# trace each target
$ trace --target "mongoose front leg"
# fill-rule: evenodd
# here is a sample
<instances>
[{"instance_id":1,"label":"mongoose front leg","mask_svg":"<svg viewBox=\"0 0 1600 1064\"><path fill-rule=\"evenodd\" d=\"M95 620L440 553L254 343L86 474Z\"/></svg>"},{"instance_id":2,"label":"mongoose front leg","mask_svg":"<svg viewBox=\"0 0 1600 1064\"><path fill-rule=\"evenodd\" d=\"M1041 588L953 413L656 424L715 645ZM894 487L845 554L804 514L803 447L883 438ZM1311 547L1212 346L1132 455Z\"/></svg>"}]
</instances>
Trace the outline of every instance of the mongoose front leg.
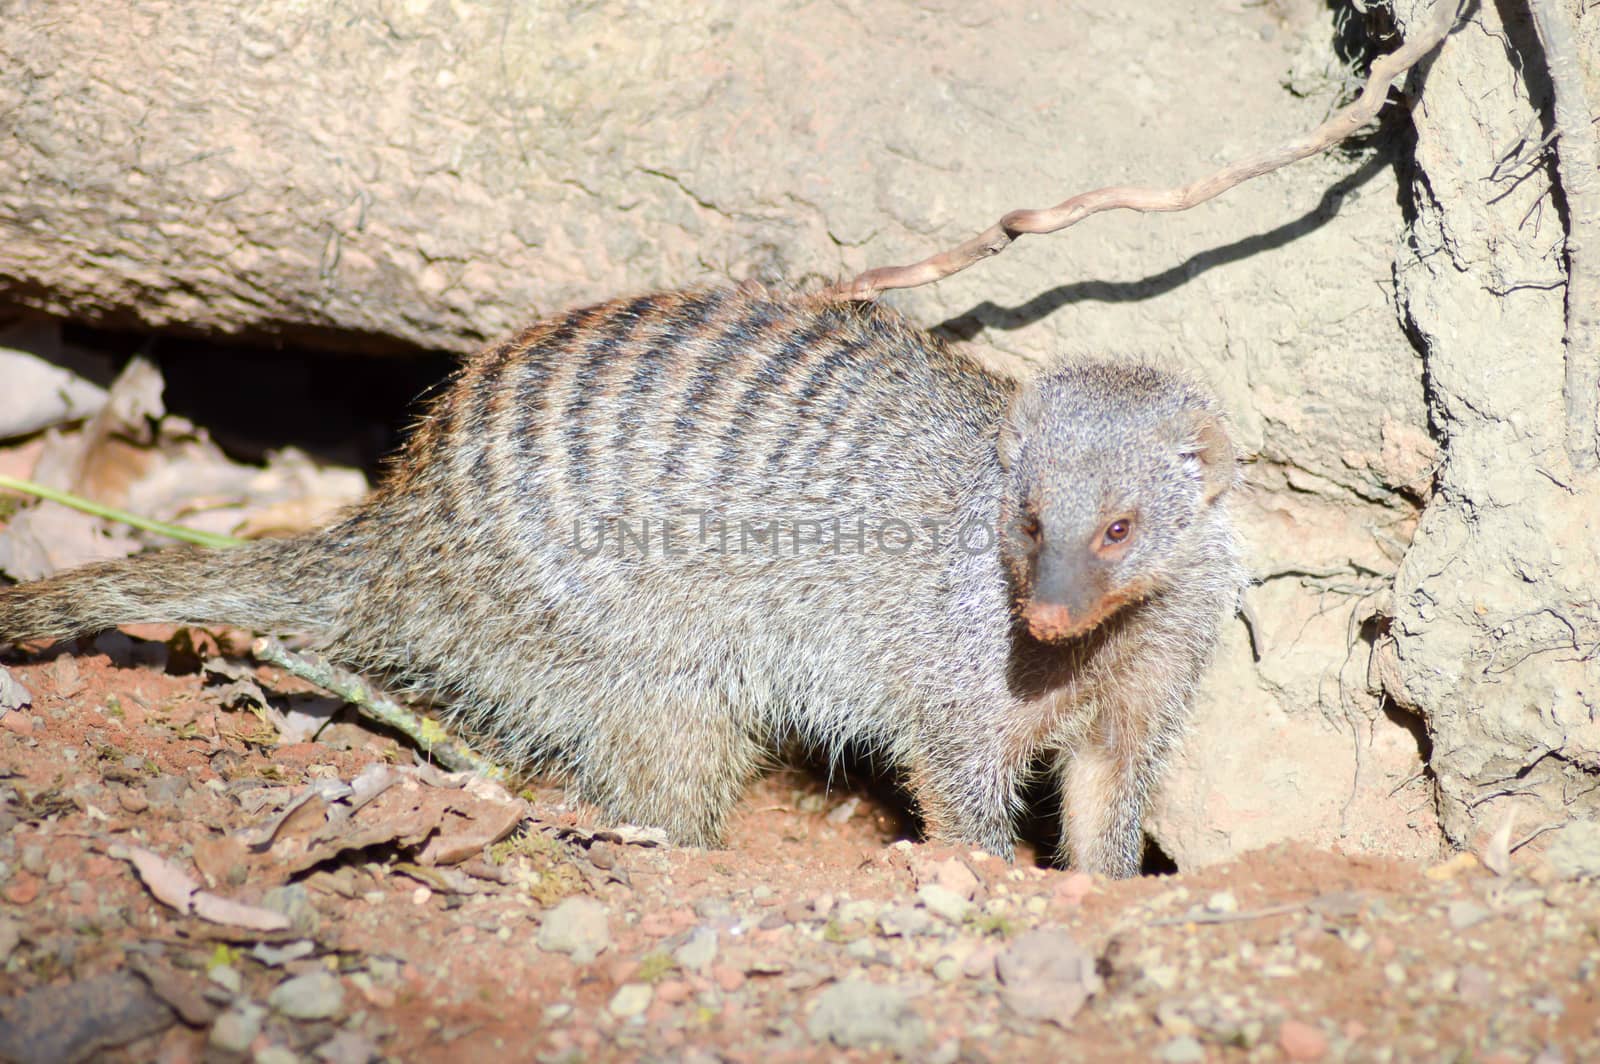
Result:
<instances>
[{"instance_id":1,"label":"mongoose front leg","mask_svg":"<svg viewBox=\"0 0 1600 1064\"><path fill-rule=\"evenodd\" d=\"M1062 794L1065 844L1072 866L1080 870L1122 879L1139 874L1143 853L1142 819L1151 794L1181 730L1184 711L1183 703L1149 706L1132 700L1102 707L1089 734L1078 745L1057 754L1055 767Z\"/></svg>"}]
</instances>

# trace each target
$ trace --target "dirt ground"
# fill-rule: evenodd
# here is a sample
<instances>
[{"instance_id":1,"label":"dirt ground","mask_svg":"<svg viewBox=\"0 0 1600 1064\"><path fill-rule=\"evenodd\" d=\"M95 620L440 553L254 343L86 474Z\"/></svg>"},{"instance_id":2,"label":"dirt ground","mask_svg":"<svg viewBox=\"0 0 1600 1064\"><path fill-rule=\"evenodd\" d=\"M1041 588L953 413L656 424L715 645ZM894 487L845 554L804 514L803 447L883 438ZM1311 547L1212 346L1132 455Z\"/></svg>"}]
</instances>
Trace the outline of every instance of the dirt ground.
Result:
<instances>
[{"instance_id":1,"label":"dirt ground","mask_svg":"<svg viewBox=\"0 0 1600 1064\"><path fill-rule=\"evenodd\" d=\"M249 668L244 635L152 627L75 644L4 652L1 663L32 701L0 718L0 1060L447 1061L916 1059L1301 1060L1575 1061L1600 1058L1600 891L1530 854L1462 856L1429 866L1280 845L1201 872L1110 882L1055 869L909 841L906 813L880 792L784 769L750 793L724 850L671 849L634 830L600 831L553 786L507 793L411 766L413 753L271 667ZM338 785L377 773L388 788L364 805Z\"/></svg>"}]
</instances>

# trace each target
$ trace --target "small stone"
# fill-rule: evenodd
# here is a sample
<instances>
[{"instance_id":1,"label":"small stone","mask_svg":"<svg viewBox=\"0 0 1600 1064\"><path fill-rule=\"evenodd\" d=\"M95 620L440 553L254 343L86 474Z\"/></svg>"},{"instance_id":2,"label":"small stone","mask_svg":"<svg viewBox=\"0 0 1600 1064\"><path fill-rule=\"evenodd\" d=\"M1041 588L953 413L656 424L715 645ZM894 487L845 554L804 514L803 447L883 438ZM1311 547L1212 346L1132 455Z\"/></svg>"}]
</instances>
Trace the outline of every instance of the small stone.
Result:
<instances>
[{"instance_id":1,"label":"small stone","mask_svg":"<svg viewBox=\"0 0 1600 1064\"><path fill-rule=\"evenodd\" d=\"M292 1019L309 1020L327 1019L338 1013L343 1001L343 985L337 977L326 971L316 971L289 978L273 989L268 998L269 1005L279 1013Z\"/></svg>"},{"instance_id":2,"label":"small stone","mask_svg":"<svg viewBox=\"0 0 1600 1064\"><path fill-rule=\"evenodd\" d=\"M845 953L852 959L864 963L874 963L879 959L877 948L868 938L863 937L850 942L845 948Z\"/></svg>"},{"instance_id":3,"label":"small stone","mask_svg":"<svg viewBox=\"0 0 1600 1064\"><path fill-rule=\"evenodd\" d=\"M380 1057L376 1042L357 1031L347 1029L340 1031L314 1049L313 1056L324 1064L369 1064Z\"/></svg>"},{"instance_id":4,"label":"small stone","mask_svg":"<svg viewBox=\"0 0 1600 1064\"><path fill-rule=\"evenodd\" d=\"M1171 990L1177 985L1179 974L1178 970L1175 966L1167 965L1155 965L1143 969L1140 973L1141 978L1155 988L1161 990Z\"/></svg>"},{"instance_id":5,"label":"small stone","mask_svg":"<svg viewBox=\"0 0 1600 1064\"><path fill-rule=\"evenodd\" d=\"M979 979L995 976L996 959L998 952L997 948L991 945L977 947L962 963L962 974L969 979Z\"/></svg>"},{"instance_id":6,"label":"small stone","mask_svg":"<svg viewBox=\"0 0 1600 1064\"><path fill-rule=\"evenodd\" d=\"M185 777L171 774L164 774L147 782L144 786L144 795L150 803L158 805L176 803L189 788L189 782Z\"/></svg>"},{"instance_id":7,"label":"small stone","mask_svg":"<svg viewBox=\"0 0 1600 1064\"><path fill-rule=\"evenodd\" d=\"M1233 913L1238 911L1238 901L1232 891L1225 890L1214 893L1207 899L1205 907L1208 912L1219 914Z\"/></svg>"},{"instance_id":8,"label":"small stone","mask_svg":"<svg viewBox=\"0 0 1600 1064\"><path fill-rule=\"evenodd\" d=\"M1592 820L1573 820L1554 832L1544 855L1545 860L1558 875L1566 879L1600 878L1600 822Z\"/></svg>"},{"instance_id":9,"label":"small stone","mask_svg":"<svg viewBox=\"0 0 1600 1064\"><path fill-rule=\"evenodd\" d=\"M1560 1018L1565 1013L1565 1005L1561 999L1552 995L1533 998L1530 1002L1530 1006L1535 1013L1553 1018Z\"/></svg>"},{"instance_id":10,"label":"small stone","mask_svg":"<svg viewBox=\"0 0 1600 1064\"><path fill-rule=\"evenodd\" d=\"M879 916L878 925L885 935L892 937L912 937L927 933L931 925L931 918L925 911L907 907L885 909Z\"/></svg>"},{"instance_id":11,"label":"small stone","mask_svg":"<svg viewBox=\"0 0 1600 1064\"><path fill-rule=\"evenodd\" d=\"M302 1064L302 1058L296 1053L284 1046L266 1046L256 1052L253 1057L254 1064Z\"/></svg>"},{"instance_id":12,"label":"small stone","mask_svg":"<svg viewBox=\"0 0 1600 1064\"><path fill-rule=\"evenodd\" d=\"M0 717L6 721L9 729L19 734L32 733L31 720L19 712L14 712L32 705L33 697L30 691L25 687L4 667L0 665ZM26 732L18 731L18 726L10 723L12 716L28 725Z\"/></svg>"},{"instance_id":13,"label":"small stone","mask_svg":"<svg viewBox=\"0 0 1600 1064\"><path fill-rule=\"evenodd\" d=\"M1403 966L1397 962L1391 962L1384 966L1383 972L1385 979L1392 985L1397 987L1405 984L1407 980L1406 974Z\"/></svg>"},{"instance_id":14,"label":"small stone","mask_svg":"<svg viewBox=\"0 0 1600 1064\"><path fill-rule=\"evenodd\" d=\"M1478 924L1492 915L1491 911L1478 903L1468 900L1458 900L1447 906L1447 917L1454 930L1464 930Z\"/></svg>"},{"instance_id":15,"label":"small stone","mask_svg":"<svg viewBox=\"0 0 1600 1064\"><path fill-rule=\"evenodd\" d=\"M968 866L958 858L950 858L934 865L931 870L931 875L923 882L937 885L967 900L973 899L980 884L978 879Z\"/></svg>"},{"instance_id":16,"label":"small stone","mask_svg":"<svg viewBox=\"0 0 1600 1064\"><path fill-rule=\"evenodd\" d=\"M1328 1051L1328 1039L1317 1027L1299 1020L1287 1019L1280 1026L1278 1038L1279 1045L1289 1060L1308 1062L1320 1060Z\"/></svg>"},{"instance_id":17,"label":"small stone","mask_svg":"<svg viewBox=\"0 0 1600 1064\"><path fill-rule=\"evenodd\" d=\"M807 1023L807 1031L817 1042L828 1041L841 1048L887 1048L903 1056L912 1056L928 1040L924 1021L911 1007L912 995L902 988L883 985L860 979L848 979L828 987L817 996L816 1006Z\"/></svg>"},{"instance_id":18,"label":"small stone","mask_svg":"<svg viewBox=\"0 0 1600 1064\"><path fill-rule=\"evenodd\" d=\"M962 975L962 964L955 957L947 956L942 956L934 964L932 970L935 977L942 982L953 982Z\"/></svg>"},{"instance_id":19,"label":"small stone","mask_svg":"<svg viewBox=\"0 0 1600 1064\"><path fill-rule=\"evenodd\" d=\"M1048 929L1027 932L1019 936L996 958L996 971L1003 986L1002 999L1009 1008L1026 1019L1047 1020L1065 1027L1090 996L1101 988L1094 958L1084 950L1064 931Z\"/></svg>"},{"instance_id":20,"label":"small stone","mask_svg":"<svg viewBox=\"0 0 1600 1064\"><path fill-rule=\"evenodd\" d=\"M817 917L825 919L832 911L836 903L835 897L830 893L824 893L816 898L812 903L812 909Z\"/></svg>"},{"instance_id":21,"label":"small stone","mask_svg":"<svg viewBox=\"0 0 1600 1064\"><path fill-rule=\"evenodd\" d=\"M685 980L664 980L655 986L655 999L664 1005L670 1006L680 1004L688 999L692 993L692 988Z\"/></svg>"},{"instance_id":22,"label":"small stone","mask_svg":"<svg viewBox=\"0 0 1600 1064\"><path fill-rule=\"evenodd\" d=\"M268 1011L262 1006L247 1002L240 1002L220 1014L213 1023L208 1036L208 1044L224 1057L239 1057L247 1053L251 1044L259 1034Z\"/></svg>"},{"instance_id":23,"label":"small stone","mask_svg":"<svg viewBox=\"0 0 1600 1064\"><path fill-rule=\"evenodd\" d=\"M1181 1036L1166 1043L1158 1050L1157 1058L1165 1064L1201 1064L1205 1059L1205 1051L1200 1042L1192 1036Z\"/></svg>"},{"instance_id":24,"label":"small stone","mask_svg":"<svg viewBox=\"0 0 1600 1064\"><path fill-rule=\"evenodd\" d=\"M612 945L606 906L590 898L570 897L545 914L536 938L536 944L542 950L569 954L576 963L587 964Z\"/></svg>"},{"instance_id":25,"label":"small stone","mask_svg":"<svg viewBox=\"0 0 1600 1064\"><path fill-rule=\"evenodd\" d=\"M608 1006L609 1011L619 1019L625 1019L641 1015L648 1009L653 997L653 991L651 985L640 983L628 983L620 987L613 996Z\"/></svg>"},{"instance_id":26,"label":"small stone","mask_svg":"<svg viewBox=\"0 0 1600 1064\"><path fill-rule=\"evenodd\" d=\"M279 967L288 962L309 956L316 951L313 941L300 940L281 947L261 943L252 948L250 955L268 967ZM388 963L382 958L374 958L369 964L369 968L376 974L382 964Z\"/></svg>"},{"instance_id":27,"label":"small stone","mask_svg":"<svg viewBox=\"0 0 1600 1064\"><path fill-rule=\"evenodd\" d=\"M269 889L263 895L260 903L262 907L287 917L296 933L309 936L315 934L320 924L320 915L312 901L308 889L304 884L295 883Z\"/></svg>"},{"instance_id":28,"label":"small stone","mask_svg":"<svg viewBox=\"0 0 1600 1064\"><path fill-rule=\"evenodd\" d=\"M713 967L712 977L720 989L727 993L735 992L743 986L746 978L744 973L735 967L723 965Z\"/></svg>"},{"instance_id":29,"label":"small stone","mask_svg":"<svg viewBox=\"0 0 1600 1064\"><path fill-rule=\"evenodd\" d=\"M929 883L917 889L917 899L928 911L949 923L959 925L968 917L972 907L970 901L951 890L936 883Z\"/></svg>"},{"instance_id":30,"label":"small stone","mask_svg":"<svg viewBox=\"0 0 1600 1064\"><path fill-rule=\"evenodd\" d=\"M1180 1003L1170 999L1159 1002L1154 1012L1158 1023L1166 1030L1177 1036L1194 1035L1197 1031L1196 1026L1182 1010Z\"/></svg>"},{"instance_id":31,"label":"small stone","mask_svg":"<svg viewBox=\"0 0 1600 1064\"><path fill-rule=\"evenodd\" d=\"M0 896L12 904L22 906L28 905L37 899L42 888L42 880L37 876L24 871L18 871L6 884L4 890L0 892Z\"/></svg>"},{"instance_id":32,"label":"small stone","mask_svg":"<svg viewBox=\"0 0 1600 1064\"><path fill-rule=\"evenodd\" d=\"M853 900L841 904L838 908L837 920L842 924L858 923L865 924L874 924L881 907L876 903L868 900Z\"/></svg>"},{"instance_id":33,"label":"small stone","mask_svg":"<svg viewBox=\"0 0 1600 1064\"><path fill-rule=\"evenodd\" d=\"M674 961L684 969L702 973L708 969L715 960L718 950L717 932L710 928L699 928L694 931L686 942L675 950L672 955Z\"/></svg>"},{"instance_id":34,"label":"small stone","mask_svg":"<svg viewBox=\"0 0 1600 1064\"><path fill-rule=\"evenodd\" d=\"M0 968L4 965L21 940L22 924L17 920L0 915Z\"/></svg>"},{"instance_id":35,"label":"small stone","mask_svg":"<svg viewBox=\"0 0 1600 1064\"><path fill-rule=\"evenodd\" d=\"M207 972L208 978L214 983L231 993L237 995L242 991L242 978L239 972L231 966L224 964L212 966Z\"/></svg>"}]
</instances>

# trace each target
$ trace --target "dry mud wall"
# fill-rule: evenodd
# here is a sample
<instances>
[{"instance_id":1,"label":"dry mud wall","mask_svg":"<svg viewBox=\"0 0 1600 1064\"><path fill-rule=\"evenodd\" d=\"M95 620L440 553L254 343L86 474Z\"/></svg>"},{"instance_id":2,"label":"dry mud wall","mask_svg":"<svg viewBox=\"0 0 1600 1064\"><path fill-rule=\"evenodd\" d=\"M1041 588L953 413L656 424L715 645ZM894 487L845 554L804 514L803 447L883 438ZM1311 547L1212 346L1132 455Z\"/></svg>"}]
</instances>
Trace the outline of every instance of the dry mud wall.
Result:
<instances>
[{"instance_id":1,"label":"dry mud wall","mask_svg":"<svg viewBox=\"0 0 1600 1064\"><path fill-rule=\"evenodd\" d=\"M654 287L743 278L804 281L917 258L983 227L1004 211L1109 183L1175 184L1318 123L1351 89L1349 44L1371 26L1381 43L1384 14L1307 2L1058 4L695 3L234 5L221 0L13 3L0 4L0 300L65 319L217 336L298 341L376 349L408 345L464 351L563 305ZM1541 59L1518 3L1482 5L1402 98L1413 114L1365 149L1331 154L1264 177L1184 215L1102 215L933 287L889 297L912 318L970 339L1010 367L1086 352L1189 368L1220 392L1251 462L1239 507L1258 584L1249 595L1256 636L1233 624L1198 705L1194 731L1151 823L1157 843L1184 868L1282 838L1426 857L1521 801L1528 830L1596 807L1593 494L1551 456L1559 424L1564 218L1546 153L1491 181L1506 145L1537 143L1550 119L1534 77ZM1599 10L1565 4L1592 61ZM1422 6L1400 0L1402 28Z\"/></svg>"}]
</instances>

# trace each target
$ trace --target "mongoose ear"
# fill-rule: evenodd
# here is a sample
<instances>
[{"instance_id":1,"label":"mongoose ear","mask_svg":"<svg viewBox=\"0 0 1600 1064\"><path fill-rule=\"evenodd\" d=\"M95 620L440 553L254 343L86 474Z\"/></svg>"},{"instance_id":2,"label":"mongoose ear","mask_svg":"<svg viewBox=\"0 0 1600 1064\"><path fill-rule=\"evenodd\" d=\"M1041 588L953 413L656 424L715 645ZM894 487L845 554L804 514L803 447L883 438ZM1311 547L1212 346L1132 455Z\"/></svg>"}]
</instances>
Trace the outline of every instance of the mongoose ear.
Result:
<instances>
[{"instance_id":1,"label":"mongoose ear","mask_svg":"<svg viewBox=\"0 0 1600 1064\"><path fill-rule=\"evenodd\" d=\"M1187 440L1182 451L1184 457L1198 460L1205 488L1204 499L1209 504L1234 485L1237 478L1237 453L1218 415L1208 412L1193 412Z\"/></svg>"}]
</instances>

